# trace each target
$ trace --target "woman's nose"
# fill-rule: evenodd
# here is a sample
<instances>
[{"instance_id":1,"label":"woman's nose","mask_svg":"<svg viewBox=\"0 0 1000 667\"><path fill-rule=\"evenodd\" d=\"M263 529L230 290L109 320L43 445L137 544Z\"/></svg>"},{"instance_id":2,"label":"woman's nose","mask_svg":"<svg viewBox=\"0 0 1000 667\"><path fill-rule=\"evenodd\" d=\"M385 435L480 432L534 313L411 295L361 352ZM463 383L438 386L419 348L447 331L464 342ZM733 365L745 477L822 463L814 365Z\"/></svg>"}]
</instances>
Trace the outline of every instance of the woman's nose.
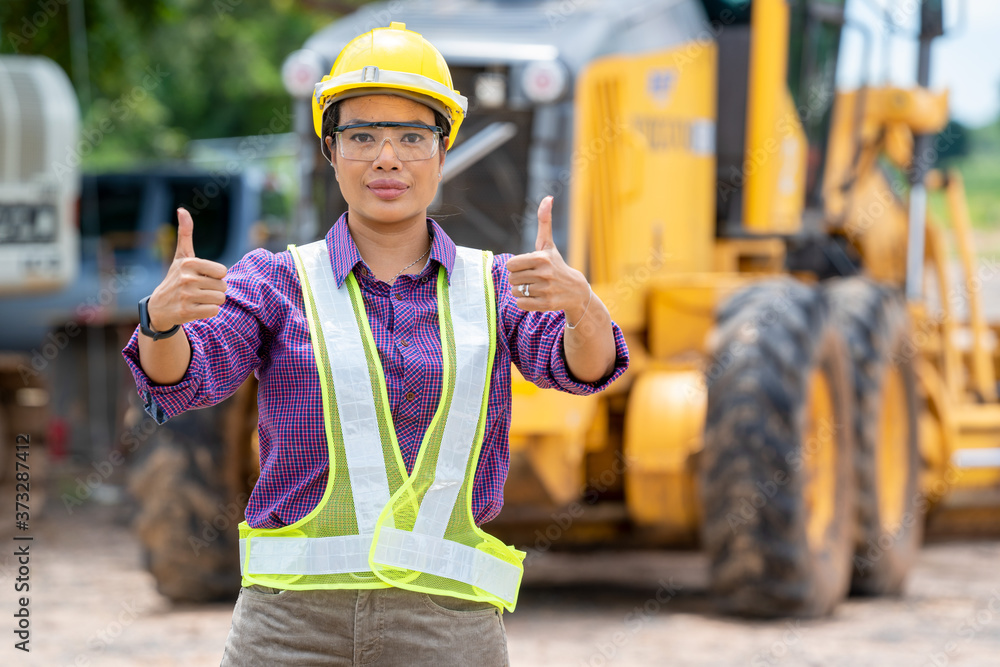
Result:
<instances>
[{"instance_id":1,"label":"woman's nose","mask_svg":"<svg viewBox=\"0 0 1000 667\"><path fill-rule=\"evenodd\" d=\"M390 137L386 137L382 142L377 156L373 164L374 168L378 168L385 164L389 165L393 168L398 168L400 161Z\"/></svg>"}]
</instances>

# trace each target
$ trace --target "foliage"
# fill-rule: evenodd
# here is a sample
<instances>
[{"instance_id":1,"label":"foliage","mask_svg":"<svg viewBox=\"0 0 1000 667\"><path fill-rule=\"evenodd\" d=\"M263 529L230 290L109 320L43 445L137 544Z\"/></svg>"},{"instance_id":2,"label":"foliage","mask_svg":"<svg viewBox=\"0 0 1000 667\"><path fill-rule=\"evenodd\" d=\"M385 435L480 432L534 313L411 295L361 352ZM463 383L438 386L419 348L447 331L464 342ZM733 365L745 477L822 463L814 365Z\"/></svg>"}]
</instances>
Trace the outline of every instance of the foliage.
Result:
<instances>
[{"instance_id":1,"label":"foliage","mask_svg":"<svg viewBox=\"0 0 1000 667\"><path fill-rule=\"evenodd\" d=\"M957 160L969 154L969 128L957 120L950 120L943 131L938 136L933 145L943 147L938 152L938 166L946 167L952 164Z\"/></svg>"},{"instance_id":2,"label":"foliage","mask_svg":"<svg viewBox=\"0 0 1000 667\"><path fill-rule=\"evenodd\" d=\"M1000 119L984 127L968 129L968 154L962 157L946 161L943 167L949 169L956 169L962 174L965 184L970 216L973 226L984 229L1000 229L1000 199L997 195L997 188L1000 183ZM938 219L947 221L948 215L946 200L941 193L934 193L930 199L931 211Z\"/></svg>"},{"instance_id":3,"label":"foliage","mask_svg":"<svg viewBox=\"0 0 1000 667\"><path fill-rule=\"evenodd\" d=\"M84 141L80 146L85 168L109 168L181 158L189 139L253 135L269 129L273 132L291 132L291 107L279 74L284 58L339 13L361 3L320 1L301 3L279 0L1 0L0 5L0 54L18 53L47 56L64 68L74 81L82 108ZM74 5L83 9L86 29L86 69L73 59Z\"/></svg>"}]
</instances>

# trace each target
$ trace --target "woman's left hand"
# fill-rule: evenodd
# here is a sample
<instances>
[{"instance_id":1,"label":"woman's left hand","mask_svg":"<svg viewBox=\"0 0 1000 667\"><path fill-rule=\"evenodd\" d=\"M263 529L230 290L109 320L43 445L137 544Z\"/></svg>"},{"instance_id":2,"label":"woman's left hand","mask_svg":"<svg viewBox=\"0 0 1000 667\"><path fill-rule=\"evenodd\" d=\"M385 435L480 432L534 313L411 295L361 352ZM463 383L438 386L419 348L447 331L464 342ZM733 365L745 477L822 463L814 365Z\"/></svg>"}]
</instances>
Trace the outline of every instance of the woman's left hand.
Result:
<instances>
[{"instance_id":1,"label":"woman's left hand","mask_svg":"<svg viewBox=\"0 0 1000 667\"><path fill-rule=\"evenodd\" d=\"M549 196L543 199L538 210L538 228L534 252L513 256L506 264L512 294L516 297L517 306L526 311L565 311L568 321L579 323L590 298L590 286L583 273L571 267L564 261L553 240L552 233L552 210L553 198Z\"/></svg>"}]
</instances>

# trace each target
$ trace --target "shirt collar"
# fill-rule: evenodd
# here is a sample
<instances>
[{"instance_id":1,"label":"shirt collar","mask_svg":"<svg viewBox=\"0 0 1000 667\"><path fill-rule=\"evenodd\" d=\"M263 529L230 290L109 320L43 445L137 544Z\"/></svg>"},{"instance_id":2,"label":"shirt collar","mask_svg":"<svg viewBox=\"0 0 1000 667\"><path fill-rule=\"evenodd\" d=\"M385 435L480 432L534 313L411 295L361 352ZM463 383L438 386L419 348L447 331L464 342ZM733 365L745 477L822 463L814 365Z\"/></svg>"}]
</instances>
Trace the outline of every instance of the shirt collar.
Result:
<instances>
[{"instance_id":1,"label":"shirt collar","mask_svg":"<svg viewBox=\"0 0 1000 667\"><path fill-rule=\"evenodd\" d=\"M330 229L326 236L327 245L330 256L331 264L338 289L340 288L350 272L358 265L367 268L349 232L348 225L348 214L345 212ZM434 220L427 218L428 230L433 237L429 259L444 267L449 285L456 255L456 245Z\"/></svg>"}]
</instances>

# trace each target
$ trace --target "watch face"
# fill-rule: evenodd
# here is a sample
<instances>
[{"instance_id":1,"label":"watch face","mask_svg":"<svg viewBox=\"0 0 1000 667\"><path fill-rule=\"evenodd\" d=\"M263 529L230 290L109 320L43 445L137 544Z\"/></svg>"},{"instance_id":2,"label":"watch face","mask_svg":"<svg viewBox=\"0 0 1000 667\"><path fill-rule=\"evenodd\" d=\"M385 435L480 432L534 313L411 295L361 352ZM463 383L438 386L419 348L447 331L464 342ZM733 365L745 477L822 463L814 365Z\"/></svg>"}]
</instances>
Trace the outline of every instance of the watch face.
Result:
<instances>
[{"instance_id":1,"label":"watch face","mask_svg":"<svg viewBox=\"0 0 1000 667\"><path fill-rule=\"evenodd\" d=\"M152 335L148 327L148 317L147 302L150 297L145 297L140 300L138 304L140 324L140 328L143 333L147 335Z\"/></svg>"}]
</instances>

